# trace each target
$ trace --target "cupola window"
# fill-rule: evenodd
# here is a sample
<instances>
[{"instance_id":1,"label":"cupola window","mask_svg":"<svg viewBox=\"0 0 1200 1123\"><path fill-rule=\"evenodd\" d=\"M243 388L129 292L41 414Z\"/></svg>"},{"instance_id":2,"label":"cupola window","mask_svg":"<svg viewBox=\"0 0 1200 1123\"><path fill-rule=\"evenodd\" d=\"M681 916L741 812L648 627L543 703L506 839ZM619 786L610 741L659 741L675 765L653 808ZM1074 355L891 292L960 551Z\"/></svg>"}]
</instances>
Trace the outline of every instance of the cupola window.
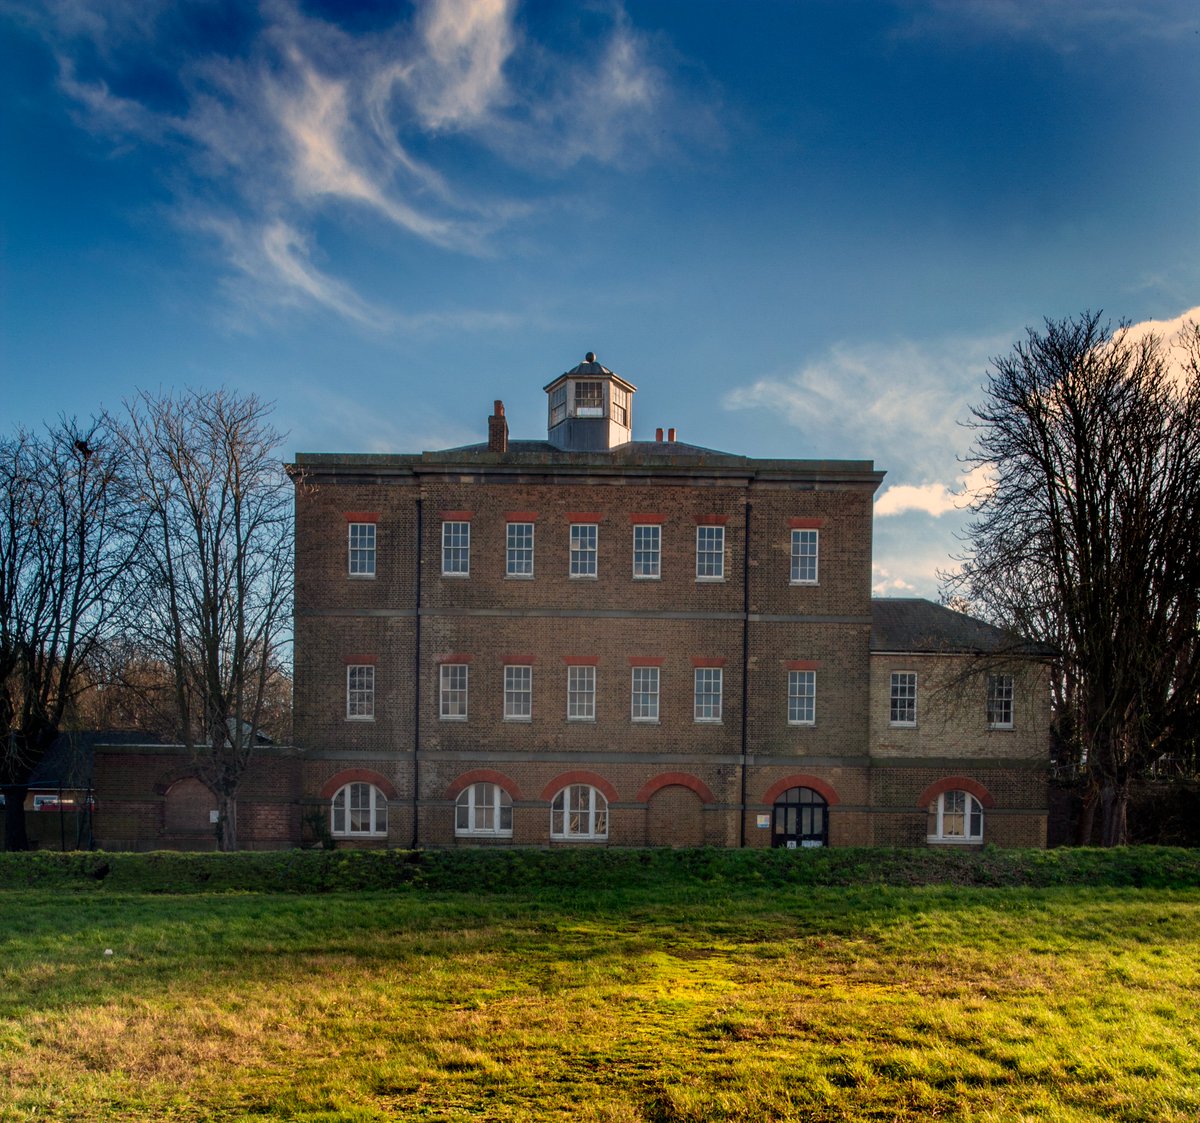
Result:
<instances>
[{"instance_id":1,"label":"cupola window","mask_svg":"<svg viewBox=\"0 0 1200 1123\"><path fill-rule=\"evenodd\" d=\"M583 381L575 383L575 416L580 417L603 417L605 413L604 390L604 383L597 381Z\"/></svg>"}]
</instances>

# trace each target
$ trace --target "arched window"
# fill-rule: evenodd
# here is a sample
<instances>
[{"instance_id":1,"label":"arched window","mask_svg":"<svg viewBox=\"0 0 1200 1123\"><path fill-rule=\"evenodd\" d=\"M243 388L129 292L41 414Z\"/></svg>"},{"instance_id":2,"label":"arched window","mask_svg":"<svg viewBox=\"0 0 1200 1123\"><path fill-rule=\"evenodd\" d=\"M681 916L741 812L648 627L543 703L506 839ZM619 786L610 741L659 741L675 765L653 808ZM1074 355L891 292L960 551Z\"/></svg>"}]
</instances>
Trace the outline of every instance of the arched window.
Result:
<instances>
[{"instance_id":1,"label":"arched window","mask_svg":"<svg viewBox=\"0 0 1200 1123\"><path fill-rule=\"evenodd\" d=\"M478 782L469 785L457 796L455 835L512 836L512 798L499 784Z\"/></svg>"},{"instance_id":2,"label":"arched window","mask_svg":"<svg viewBox=\"0 0 1200 1123\"><path fill-rule=\"evenodd\" d=\"M555 839L606 839L608 832L608 805L605 796L596 788L586 784L570 784L558 792L552 801L551 837Z\"/></svg>"},{"instance_id":3,"label":"arched window","mask_svg":"<svg viewBox=\"0 0 1200 1123\"><path fill-rule=\"evenodd\" d=\"M782 792L773 806L772 845L776 847L820 847L828 844L828 803L817 791L807 787L794 787Z\"/></svg>"},{"instance_id":4,"label":"arched window","mask_svg":"<svg viewBox=\"0 0 1200 1123\"><path fill-rule=\"evenodd\" d=\"M339 789L331 800L331 832L334 837L380 837L387 835L387 800L383 793L373 785L365 782L352 782Z\"/></svg>"},{"instance_id":5,"label":"arched window","mask_svg":"<svg viewBox=\"0 0 1200 1123\"><path fill-rule=\"evenodd\" d=\"M983 808L980 802L974 795L962 790L945 791L929 804L928 842L968 843L981 841L983 836Z\"/></svg>"}]
</instances>

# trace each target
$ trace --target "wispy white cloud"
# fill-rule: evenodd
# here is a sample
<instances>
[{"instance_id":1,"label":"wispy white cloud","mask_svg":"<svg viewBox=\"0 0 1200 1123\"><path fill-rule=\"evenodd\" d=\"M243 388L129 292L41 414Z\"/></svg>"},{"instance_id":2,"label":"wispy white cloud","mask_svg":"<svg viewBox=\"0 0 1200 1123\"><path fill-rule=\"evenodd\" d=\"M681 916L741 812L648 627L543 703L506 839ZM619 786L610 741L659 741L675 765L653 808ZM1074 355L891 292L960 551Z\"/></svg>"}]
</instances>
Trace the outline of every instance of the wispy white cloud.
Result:
<instances>
[{"instance_id":1,"label":"wispy white cloud","mask_svg":"<svg viewBox=\"0 0 1200 1123\"><path fill-rule=\"evenodd\" d=\"M801 432L811 455L838 457L872 457L883 469L903 468L897 483L916 487L958 478L958 460L969 448L969 432L962 426L979 394L990 356L1005 348L1013 337L995 336L980 339L956 338L924 343L908 340L840 344L792 372L764 378L727 392L722 404L729 410L764 410L780 416Z\"/></svg>"},{"instance_id":2,"label":"wispy white cloud","mask_svg":"<svg viewBox=\"0 0 1200 1123\"><path fill-rule=\"evenodd\" d=\"M971 448L970 408L979 401L991 357L1007 352L1020 331L979 338L955 338L923 343L913 341L841 343L789 373L766 377L729 391L721 403L726 410L759 410L782 418L800 432L809 455L842 458L871 457L889 476L875 503L875 514L883 518L918 512L936 518L965 511L992 487L990 466L977 465L964 472L963 463ZM1176 345L1171 352L1180 371L1187 356L1177 342L1186 323L1200 321L1199 306L1168 320L1150 320L1128 326L1124 337L1131 342L1152 334Z\"/></svg>"},{"instance_id":3,"label":"wispy white cloud","mask_svg":"<svg viewBox=\"0 0 1200 1123\"><path fill-rule=\"evenodd\" d=\"M958 424L977 400L990 356L1006 353L1021 332L1003 336L920 345L909 343L884 348L874 344L839 347L787 377L764 380L732 392L726 408L777 408L811 440L815 433L825 442L821 455L854 455L856 449L878 450L884 466L897 468L875 501L876 569L874 594L936 596L940 575L954 570L970 508L994 487L994 467L977 463L964 472L962 457L970 450L970 430ZM1135 342L1151 334L1175 344L1189 322L1200 322L1200 306L1169 319L1141 321L1125 329L1126 341ZM1185 354L1177 344L1172 353L1181 370ZM840 454L833 445L846 441Z\"/></svg>"},{"instance_id":4,"label":"wispy white cloud","mask_svg":"<svg viewBox=\"0 0 1200 1123\"><path fill-rule=\"evenodd\" d=\"M964 475L959 476L957 487L951 487L942 482L933 482L920 485L903 484L887 487L876 500L874 509L876 517L890 517L912 512L919 512L935 517L965 511L993 487L993 473L990 465L977 465Z\"/></svg>"},{"instance_id":5,"label":"wispy white cloud","mask_svg":"<svg viewBox=\"0 0 1200 1123\"><path fill-rule=\"evenodd\" d=\"M872 595L877 596L902 596L915 594L919 591L916 586L900 576L895 575L886 567L876 564L872 564Z\"/></svg>"},{"instance_id":6,"label":"wispy white cloud","mask_svg":"<svg viewBox=\"0 0 1200 1123\"><path fill-rule=\"evenodd\" d=\"M935 599L939 596L942 575L956 568L955 556L962 547L955 525L944 520L931 524L915 515L912 524L900 519L876 524L872 586L872 594L878 596L918 596Z\"/></svg>"},{"instance_id":7,"label":"wispy white cloud","mask_svg":"<svg viewBox=\"0 0 1200 1123\"><path fill-rule=\"evenodd\" d=\"M607 29L592 42L593 62L583 69L571 51L538 44L518 25L516 0L427 0L411 19L357 33L305 13L295 0L265 0L253 14L243 13L240 38L198 55L181 31L193 9L154 0L47 0L13 0L28 24L39 29L60 58L60 85L85 128L122 144L156 145L189 227L218 233L228 263L262 292L274 284L271 306L315 305L362 325L404 327L410 316L385 317L328 258L319 266L318 230L331 220L344 231L343 211L356 210L405 237L459 253L487 254L500 231L538 209L532 200L572 191L561 172L585 160L614 164L663 150L665 138L687 133L705 110L687 114L668 74L669 45L634 29L619 3L607 9ZM489 186L503 177L477 174L481 163L495 159L528 178L519 203ZM160 81L138 84L148 58L157 60ZM477 158L463 160L462 144Z\"/></svg>"},{"instance_id":8,"label":"wispy white cloud","mask_svg":"<svg viewBox=\"0 0 1200 1123\"><path fill-rule=\"evenodd\" d=\"M411 409L399 414L375 409L369 404L371 396L348 395L327 384L307 384L295 387L295 392L279 404L280 426L288 431L290 450L297 451L333 447L353 452L394 452L398 449L416 450L448 448L481 441L486 437L484 415L480 410L478 427L473 430L426 409L419 400L413 400Z\"/></svg>"},{"instance_id":9,"label":"wispy white cloud","mask_svg":"<svg viewBox=\"0 0 1200 1123\"><path fill-rule=\"evenodd\" d=\"M654 61L653 39L635 30L621 12L606 43L601 43L585 65L578 65L561 72L558 96L538 107L531 126L513 130L509 144L527 145L532 141L540 159L551 159L559 167L568 167L588 158L602 163L622 161L624 153L634 158L661 148L654 135L670 112L670 86L663 68Z\"/></svg>"},{"instance_id":10,"label":"wispy white cloud","mask_svg":"<svg viewBox=\"0 0 1200 1123\"><path fill-rule=\"evenodd\" d=\"M911 511L920 511L935 517L958 509L957 496L941 482L922 485L898 485L886 489L876 502L874 509L877 517L893 516Z\"/></svg>"},{"instance_id":11,"label":"wispy white cloud","mask_svg":"<svg viewBox=\"0 0 1200 1123\"><path fill-rule=\"evenodd\" d=\"M312 261L312 249L307 236L280 219L247 225L231 215L218 215L207 208L180 214L180 221L218 244L234 271L223 284L231 306L228 320L231 326L247 331L257 319L270 318L282 310L317 306L368 329L386 331L395 326L395 316L361 298L350 286L326 274Z\"/></svg>"},{"instance_id":12,"label":"wispy white cloud","mask_svg":"<svg viewBox=\"0 0 1200 1123\"><path fill-rule=\"evenodd\" d=\"M418 19L418 33L424 50L403 72L403 78L414 94L415 107L426 127L432 130L459 128L485 121L507 97L503 69L516 41L513 22L515 4L510 0L436 0L422 9Z\"/></svg>"},{"instance_id":13,"label":"wispy white cloud","mask_svg":"<svg viewBox=\"0 0 1200 1123\"><path fill-rule=\"evenodd\" d=\"M261 230L261 260L269 267L272 276L283 281L287 287L310 298L315 302L361 323L379 327L387 326L385 317L359 298L349 287L323 274L312 264L306 238L282 221L274 221Z\"/></svg>"},{"instance_id":14,"label":"wispy white cloud","mask_svg":"<svg viewBox=\"0 0 1200 1123\"><path fill-rule=\"evenodd\" d=\"M150 140L160 140L165 130L158 118L137 100L115 94L104 79L84 81L78 78L74 61L68 56L58 55L59 86L76 106L76 120L85 127L97 128L118 139L129 137Z\"/></svg>"},{"instance_id":15,"label":"wispy white cloud","mask_svg":"<svg viewBox=\"0 0 1200 1123\"><path fill-rule=\"evenodd\" d=\"M1095 50L1126 49L1132 40L1161 41L1177 40L1195 35L1197 24L1195 6L1188 0L896 0L907 19L900 33L905 36L949 39L958 42L969 37L1034 41L1059 53L1071 53L1085 48Z\"/></svg>"}]
</instances>

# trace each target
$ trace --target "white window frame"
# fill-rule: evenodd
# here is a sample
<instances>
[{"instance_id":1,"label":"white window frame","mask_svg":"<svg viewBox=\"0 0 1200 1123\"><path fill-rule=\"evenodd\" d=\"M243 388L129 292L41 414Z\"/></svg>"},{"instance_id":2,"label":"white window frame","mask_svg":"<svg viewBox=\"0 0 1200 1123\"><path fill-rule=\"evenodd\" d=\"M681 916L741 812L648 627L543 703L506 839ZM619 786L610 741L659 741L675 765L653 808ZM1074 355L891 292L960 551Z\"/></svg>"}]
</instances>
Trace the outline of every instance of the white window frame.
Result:
<instances>
[{"instance_id":1,"label":"white window frame","mask_svg":"<svg viewBox=\"0 0 1200 1123\"><path fill-rule=\"evenodd\" d=\"M520 579L532 579L534 575L535 547L535 524L531 522L508 522L506 526L506 577Z\"/></svg>"},{"instance_id":2,"label":"white window frame","mask_svg":"<svg viewBox=\"0 0 1200 1123\"><path fill-rule=\"evenodd\" d=\"M375 681L375 666L371 664L347 664L346 669L346 719L350 721L374 721Z\"/></svg>"},{"instance_id":3,"label":"white window frame","mask_svg":"<svg viewBox=\"0 0 1200 1123\"><path fill-rule=\"evenodd\" d=\"M660 668L655 665L636 665L631 668L631 721L635 723L656 724L660 721L660 685L661 681Z\"/></svg>"},{"instance_id":4,"label":"white window frame","mask_svg":"<svg viewBox=\"0 0 1200 1123\"><path fill-rule=\"evenodd\" d=\"M929 830L927 841L931 843L969 845L983 842L984 829L984 810L980 801L971 793L961 790L952 790L940 794L929 806Z\"/></svg>"},{"instance_id":5,"label":"white window frame","mask_svg":"<svg viewBox=\"0 0 1200 1123\"><path fill-rule=\"evenodd\" d=\"M634 524L632 531L633 536L632 553L632 575L635 580L661 580L661 551L662 529L660 524Z\"/></svg>"},{"instance_id":6,"label":"white window frame","mask_svg":"<svg viewBox=\"0 0 1200 1123\"><path fill-rule=\"evenodd\" d=\"M625 428L629 428L629 392L610 382L609 386L610 404L610 417L613 422Z\"/></svg>"},{"instance_id":7,"label":"white window frame","mask_svg":"<svg viewBox=\"0 0 1200 1123\"><path fill-rule=\"evenodd\" d=\"M439 667L439 718L443 721L467 721L469 713L469 663L441 663Z\"/></svg>"},{"instance_id":8,"label":"white window frame","mask_svg":"<svg viewBox=\"0 0 1200 1123\"><path fill-rule=\"evenodd\" d=\"M347 572L350 577L363 579L374 578L376 574L376 559L377 531L375 522L349 522L347 544L348 545Z\"/></svg>"},{"instance_id":9,"label":"white window frame","mask_svg":"<svg viewBox=\"0 0 1200 1123\"><path fill-rule=\"evenodd\" d=\"M992 730L1014 730L1014 679L1012 675L1004 674L987 675L986 719L988 728Z\"/></svg>"},{"instance_id":10,"label":"white window frame","mask_svg":"<svg viewBox=\"0 0 1200 1123\"><path fill-rule=\"evenodd\" d=\"M453 577L470 577L470 539L471 523L466 520L445 520L442 524L442 575Z\"/></svg>"},{"instance_id":11,"label":"white window frame","mask_svg":"<svg viewBox=\"0 0 1200 1123\"><path fill-rule=\"evenodd\" d=\"M504 721L529 723L532 719L532 665L508 664L504 668Z\"/></svg>"},{"instance_id":12,"label":"white window frame","mask_svg":"<svg viewBox=\"0 0 1200 1123\"><path fill-rule=\"evenodd\" d=\"M584 379L573 382L573 397L574 416L578 418L602 418L608 416L606 386L604 379Z\"/></svg>"},{"instance_id":13,"label":"white window frame","mask_svg":"<svg viewBox=\"0 0 1200 1123\"><path fill-rule=\"evenodd\" d=\"M798 528L791 531L791 562L790 583L794 585L815 585L819 583L819 530L810 528Z\"/></svg>"},{"instance_id":14,"label":"white window frame","mask_svg":"<svg viewBox=\"0 0 1200 1123\"><path fill-rule=\"evenodd\" d=\"M455 807L455 836L460 837L511 837L513 832L512 825L512 798L498 783L474 783L467 786L457 797Z\"/></svg>"},{"instance_id":15,"label":"white window frame","mask_svg":"<svg viewBox=\"0 0 1200 1123\"><path fill-rule=\"evenodd\" d=\"M332 836L336 838L381 838L387 836L388 802L383 792L374 785L364 781L353 781L342 786L332 797L330 807L330 824ZM365 828L354 826L354 815L367 815L367 824Z\"/></svg>"},{"instance_id":16,"label":"white window frame","mask_svg":"<svg viewBox=\"0 0 1200 1123\"><path fill-rule=\"evenodd\" d=\"M567 384L565 383L550 393L548 402L549 410L549 428L553 428L567 418Z\"/></svg>"},{"instance_id":17,"label":"white window frame","mask_svg":"<svg viewBox=\"0 0 1200 1123\"><path fill-rule=\"evenodd\" d=\"M789 725L808 726L815 725L816 670L788 670L788 721Z\"/></svg>"},{"instance_id":18,"label":"white window frame","mask_svg":"<svg viewBox=\"0 0 1200 1123\"><path fill-rule=\"evenodd\" d=\"M570 527L569 568L569 577L572 579L595 580L598 576L598 523L572 523Z\"/></svg>"},{"instance_id":19,"label":"white window frame","mask_svg":"<svg viewBox=\"0 0 1200 1123\"><path fill-rule=\"evenodd\" d=\"M893 671L891 675L889 721L890 726L901 728L913 728L917 726L918 717L917 702L917 693L918 677L915 671ZM897 716L907 714L912 716Z\"/></svg>"},{"instance_id":20,"label":"white window frame","mask_svg":"<svg viewBox=\"0 0 1200 1123\"><path fill-rule=\"evenodd\" d=\"M551 806L551 838L557 840L605 840L608 836L608 803L605 795L592 785L584 784L568 784L554 796Z\"/></svg>"},{"instance_id":21,"label":"white window frame","mask_svg":"<svg viewBox=\"0 0 1200 1123\"><path fill-rule=\"evenodd\" d=\"M718 582L725 580L725 526L704 524L696 527L696 581L701 582Z\"/></svg>"},{"instance_id":22,"label":"white window frame","mask_svg":"<svg viewBox=\"0 0 1200 1123\"><path fill-rule=\"evenodd\" d=\"M567 720L574 722L594 722L596 711L596 666L589 665L572 665L567 667Z\"/></svg>"},{"instance_id":23,"label":"white window frame","mask_svg":"<svg viewBox=\"0 0 1200 1123\"><path fill-rule=\"evenodd\" d=\"M720 723L723 718L723 668L698 667L694 669L694 721L698 723Z\"/></svg>"}]
</instances>

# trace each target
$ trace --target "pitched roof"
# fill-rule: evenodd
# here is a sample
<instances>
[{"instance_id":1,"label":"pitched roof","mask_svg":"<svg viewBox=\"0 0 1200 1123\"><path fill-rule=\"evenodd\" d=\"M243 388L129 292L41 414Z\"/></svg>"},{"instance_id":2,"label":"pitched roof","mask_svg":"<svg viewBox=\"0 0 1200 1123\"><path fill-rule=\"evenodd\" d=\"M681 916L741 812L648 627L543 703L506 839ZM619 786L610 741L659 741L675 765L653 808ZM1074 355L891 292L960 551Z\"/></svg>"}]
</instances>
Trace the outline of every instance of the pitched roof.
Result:
<instances>
[{"instance_id":1,"label":"pitched roof","mask_svg":"<svg viewBox=\"0 0 1200 1123\"><path fill-rule=\"evenodd\" d=\"M162 744L162 738L152 733L116 730L81 730L61 732L32 772L28 787L33 788L79 788L91 786L95 748L99 745L129 745Z\"/></svg>"},{"instance_id":2,"label":"pitched roof","mask_svg":"<svg viewBox=\"0 0 1200 1123\"><path fill-rule=\"evenodd\" d=\"M872 652L901 652L943 654L1013 654L1045 657L1054 654L1048 646L1021 637L976 618L922 598L880 598L872 600L872 626L870 646Z\"/></svg>"}]
</instances>

